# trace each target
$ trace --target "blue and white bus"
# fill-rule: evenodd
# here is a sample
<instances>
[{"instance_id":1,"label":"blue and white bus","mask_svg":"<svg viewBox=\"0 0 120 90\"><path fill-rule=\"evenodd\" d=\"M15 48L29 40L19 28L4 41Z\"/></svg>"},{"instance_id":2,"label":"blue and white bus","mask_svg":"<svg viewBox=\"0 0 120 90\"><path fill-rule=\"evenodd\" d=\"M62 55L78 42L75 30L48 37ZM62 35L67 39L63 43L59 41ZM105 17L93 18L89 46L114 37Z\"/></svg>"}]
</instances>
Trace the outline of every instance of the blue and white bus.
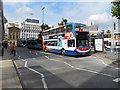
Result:
<instances>
[{"instance_id":1,"label":"blue and white bus","mask_svg":"<svg viewBox=\"0 0 120 90\"><path fill-rule=\"evenodd\" d=\"M42 49L42 44L41 40L37 39L31 39L33 40L28 40L27 43L27 47L30 49L40 49L38 50Z\"/></svg>"},{"instance_id":2,"label":"blue and white bus","mask_svg":"<svg viewBox=\"0 0 120 90\"><path fill-rule=\"evenodd\" d=\"M88 42L90 42L89 31L87 29L85 24L80 23L76 23L70 22L72 23L68 23L64 25L57 27L47 30L46 29L43 33L44 37L44 51L52 52L57 53L64 55L78 56L79 55L89 55L91 51L90 47L90 43Z\"/></svg>"}]
</instances>

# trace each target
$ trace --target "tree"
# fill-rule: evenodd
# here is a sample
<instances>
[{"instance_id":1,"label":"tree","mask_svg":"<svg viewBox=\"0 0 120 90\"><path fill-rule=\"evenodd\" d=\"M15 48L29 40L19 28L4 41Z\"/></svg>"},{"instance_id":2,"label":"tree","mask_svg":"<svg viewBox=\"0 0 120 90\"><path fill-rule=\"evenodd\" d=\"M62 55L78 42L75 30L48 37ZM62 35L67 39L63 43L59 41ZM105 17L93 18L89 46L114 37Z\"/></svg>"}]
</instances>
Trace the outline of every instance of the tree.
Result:
<instances>
[{"instance_id":1,"label":"tree","mask_svg":"<svg viewBox=\"0 0 120 90\"><path fill-rule=\"evenodd\" d=\"M40 27L43 29L41 30L46 30L51 28L46 24L42 24Z\"/></svg>"},{"instance_id":2,"label":"tree","mask_svg":"<svg viewBox=\"0 0 120 90\"><path fill-rule=\"evenodd\" d=\"M114 0L112 3L111 1L112 5L111 12L113 17L115 17L119 19L120 19L120 0Z\"/></svg>"},{"instance_id":3,"label":"tree","mask_svg":"<svg viewBox=\"0 0 120 90\"><path fill-rule=\"evenodd\" d=\"M102 30L101 34L105 35L104 34L104 30Z\"/></svg>"},{"instance_id":4,"label":"tree","mask_svg":"<svg viewBox=\"0 0 120 90\"><path fill-rule=\"evenodd\" d=\"M59 24L58 22L59 27L61 25L67 24L68 20L63 18L62 19L62 20Z\"/></svg>"},{"instance_id":5,"label":"tree","mask_svg":"<svg viewBox=\"0 0 120 90\"><path fill-rule=\"evenodd\" d=\"M106 33L109 34L112 32L109 30L107 30Z\"/></svg>"}]
</instances>

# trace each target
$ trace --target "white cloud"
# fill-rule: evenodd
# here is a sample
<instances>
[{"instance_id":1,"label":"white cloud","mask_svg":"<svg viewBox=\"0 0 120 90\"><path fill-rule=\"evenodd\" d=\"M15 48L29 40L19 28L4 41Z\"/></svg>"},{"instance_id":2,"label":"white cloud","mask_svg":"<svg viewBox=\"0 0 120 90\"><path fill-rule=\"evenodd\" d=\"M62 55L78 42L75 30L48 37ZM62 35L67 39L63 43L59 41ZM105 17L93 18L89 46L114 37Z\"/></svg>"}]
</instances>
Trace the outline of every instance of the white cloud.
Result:
<instances>
[{"instance_id":1,"label":"white cloud","mask_svg":"<svg viewBox=\"0 0 120 90\"><path fill-rule=\"evenodd\" d=\"M33 12L33 9L24 5L24 6L20 8L15 12L18 14L28 14Z\"/></svg>"},{"instance_id":2,"label":"white cloud","mask_svg":"<svg viewBox=\"0 0 120 90\"><path fill-rule=\"evenodd\" d=\"M87 24L90 25L92 20L93 23L95 23L95 25L98 25L100 29L106 29L104 30L111 29L113 28L113 22L115 22L117 26L117 19L115 18L111 18L113 17L109 14L105 12L104 13L91 15L87 20Z\"/></svg>"},{"instance_id":3,"label":"white cloud","mask_svg":"<svg viewBox=\"0 0 120 90\"><path fill-rule=\"evenodd\" d=\"M95 23L100 25L101 23L101 25L111 22L111 16L109 15L105 12L106 13L92 15L89 17L88 21L95 21Z\"/></svg>"}]
</instances>

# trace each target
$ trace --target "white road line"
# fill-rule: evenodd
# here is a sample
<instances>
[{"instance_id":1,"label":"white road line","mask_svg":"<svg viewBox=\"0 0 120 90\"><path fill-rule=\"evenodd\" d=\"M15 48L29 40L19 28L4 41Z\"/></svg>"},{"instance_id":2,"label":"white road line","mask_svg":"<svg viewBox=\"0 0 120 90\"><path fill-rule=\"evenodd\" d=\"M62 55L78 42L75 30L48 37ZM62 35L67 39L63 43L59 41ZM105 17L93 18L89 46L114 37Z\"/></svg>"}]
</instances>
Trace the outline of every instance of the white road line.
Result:
<instances>
[{"instance_id":1,"label":"white road line","mask_svg":"<svg viewBox=\"0 0 120 90\"><path fill-rule=\"evenodd\" d=\"M48 90L48 88L44 78L44 75L41 73L31 68L27 67L25 68L30 69L28 70L32 71L40 75L41 75L43 86L45 90Z\"/></svg>"},{"instance_id":2,"label":"white road line","mask_svg":"<svg viewBox=\"0 0 120 90\"><path fill-rule=\"evenodd\" d=\"M47 56L44 56L48 59L51 59Z\"/></svg>"},{"instance_id":3,"label":"white road line","mask_svg":"<svg viewBox=\"0 0 120 90\"><path fill-rule=\"evenodd\" d=\"M103 60L100 60L104 65L108 66L110 65L106 64Z\"/></svg>"},{"instance_id":4,"label":"white road line","mask_svg":"<svg viewBox=\"0 0 120 90\"><path fill-rule=\"evenodd\" d=\"M48 59L52 61L63 62L63 61L52 59Z\"/></svg>"},{"instance_id":5,"label":"white road line","mask_svg":"<svg viewBox=\"0 0 120 90\"><path fill-rule=\"evenodd\" d=\"M26 61L25 62L24 68L25 67L31 71L32 71L40 75L41 75L42 80L41 78L43 85L44 89L47 90L48 90L47 85L45 81L44 75L41 73L31 68L27 67L28 65L27 66L28 62L28 61L22 59L22 61ZM15 61L15 63L16 63L16 62Z\"/></svg>"},{"instance_id":6,"label":"white road line","mask_svg":"<svg viewBox=\"0 0 120 90\"><path fill-rule=\"evenodd\" d=\"M80 68L76 68L74 69L85 71L93 73L102 75L114 78L116 76L114 76L107 74L94 71L86 69Z\"/></svg>"},{"instance_id":7,"label":"white road line","mask_svg":"<svg viewBox=\"0 0 120 90\"><path fill-rule=\"evenodd\" d=\"M75 67L66 62L63 62L72 68L76 68Z\"/></svg>"},{"instance_id":8,"label":"white road line","mask_svg":"<svg viewBox=\"0 0 120 90\"><path fill-rule=\"evenodd\" d=\"M102 60L100 59L101 62L106 66L111 67L116 69L120 69L118 68L113 67L115 66L111 66L107 64Z\"/></svg>"},{"instance_id":9,"label":"white road line","mask_svg":"<svg viewBox=\"0 0 120 90\"><path fill-rule=\"evenodd\" d=\"M61 61L62 62L71 67L72 68L79 70L85 71L93 73L102 75L110 77L114 78L112 77L116 77L108 74L107 74L94 71L86 69L80 68L75 67L70 64L66 62ZM49 57L45 56L47 59L51 60ZM58 60L51 59L54 61L58 61ZM103 63L104 63L104 62L103 61ZM59 62L60 62L60 61L59 61Z\"/></svg>"},{"instance_id":10,"label":"white road line","mask_svg":"<svg viewBox=\"0 0 120 90\"><path fill-rule=\"evenodd\" d=\"M27 67L27 61L25 61L25 63L24 67Z\"/></svg>"},{"instance_id":11,"label":"white road line","mask_svg":"<svg viewBox=\"0 0 120 90\"><path fill-rule=\"evenodd\" d=\"M39 53L47 54L51 54L53 53L41 52Z\"/></svg>"},{"instance_id":12,"label":"white road line","mask_svg":"<svg viewBox=\"0 0 120 90\"><path fill-rule=\"evenodd\" d=\"M38 55L38 53L35 54Z\"/></svg>"},{"instance_id":13,"label":"white road line","mask_svg":"<svg viewBox=\"0 0 120 90\"><path fill-rule=\"evenodd\" d=\"M112 81L116 82L119 82L120 80L120 78L117 78Z\"/></svg>"}]
</instances>

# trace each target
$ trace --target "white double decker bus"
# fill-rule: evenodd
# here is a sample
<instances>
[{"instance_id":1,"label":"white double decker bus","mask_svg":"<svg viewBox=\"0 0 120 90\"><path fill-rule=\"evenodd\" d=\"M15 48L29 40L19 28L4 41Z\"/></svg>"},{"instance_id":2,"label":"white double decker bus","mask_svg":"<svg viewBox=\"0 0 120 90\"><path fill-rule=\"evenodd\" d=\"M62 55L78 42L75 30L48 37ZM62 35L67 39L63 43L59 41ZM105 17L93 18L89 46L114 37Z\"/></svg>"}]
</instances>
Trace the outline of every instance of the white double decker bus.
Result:
<instances>
[{"instance_id":1,"label":"white double decker bus","mask_svg":"<svg viewBox=\"0 0 120 90\"><path fill-rule=\"evenodd\" d=\"M90 31L86 30L86 25L84 24L78 23L74 23L70 22L72 23L68 23L62 26L57 27L47 30L46 29L43 33L44 39L44 49L43 47L44 51L45 51L57 53L64 55L70 55L74 56L83 55L89 55L91 50L90 47L90 43L89 43L90 41L89 32Z\"/></svg>"}]
</instances>

